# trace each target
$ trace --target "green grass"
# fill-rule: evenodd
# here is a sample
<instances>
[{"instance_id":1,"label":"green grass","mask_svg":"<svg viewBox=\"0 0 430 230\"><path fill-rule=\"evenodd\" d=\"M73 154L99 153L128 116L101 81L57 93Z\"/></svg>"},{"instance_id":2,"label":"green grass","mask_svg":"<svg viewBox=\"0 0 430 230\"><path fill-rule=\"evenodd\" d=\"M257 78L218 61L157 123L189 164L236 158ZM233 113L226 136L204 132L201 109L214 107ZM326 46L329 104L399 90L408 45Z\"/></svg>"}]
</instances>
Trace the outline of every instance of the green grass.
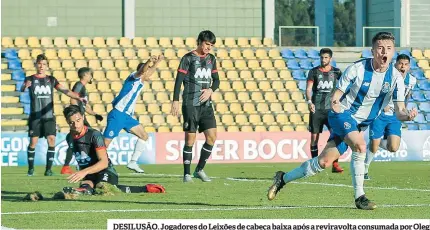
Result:
<instances>
[{"instance_id":1,"label":"green grass","mask_svg":"<svg viewBox=\"0 0 430 230\"><path fill-rule=\"evenodd\" d=\"M300 180L294 184L288 184L278 195L274 201L267 201L266 193L276 170L290 170L299 164L238 164L208 165L206 171L209 176L216 177L211 183L204 183L196 179L193 184L183 184L180 175L182 171L182 165L149 165L144 167L147 174L140 175L132 174L124 167L117 167L120 177L120 184L133 185L143 185L149 183L158 183L164 185L167 193L163 194L124 194L108 197L98 196L84 197L71 201L53 201L49 199L37 202L25 202L21 201L27 192L39 191L46 197L50 198L64 187L69 185L65 176L58 174L52 177L43 176L43 167L37 167L35 177L26 177L26 167L2 167L2 213L45 211L49 213L17 214L2 214L2 226L17 228L36 228L40 229L53 228L106 228L107 219L138 218L142 219L161 218L187 219L204 218L210 219L241 218L290 219L319 218L403 218L430 218L430 162L375 162L371 167L372 181L365 181L367 196L378 204L379 208L373 212L354 209L353 191L351 187L351 180L348 164L341 164L347 170L342 174L332 174L329 169L314 177ZM235 181L227 178L246 178L253 181ZM64 213L55 211L75 211L73 210L85 211L80 213ZM336 186L327 184L338 184L346 186ZM104 210L110 210L113 212L100 212ZM422 205L408 207L405 205ZM53 170L59 172L59 167ZM165 176L156 174L170 174ZM394 207L388 205L399 205Z\"/></svg>"}]
</instances>

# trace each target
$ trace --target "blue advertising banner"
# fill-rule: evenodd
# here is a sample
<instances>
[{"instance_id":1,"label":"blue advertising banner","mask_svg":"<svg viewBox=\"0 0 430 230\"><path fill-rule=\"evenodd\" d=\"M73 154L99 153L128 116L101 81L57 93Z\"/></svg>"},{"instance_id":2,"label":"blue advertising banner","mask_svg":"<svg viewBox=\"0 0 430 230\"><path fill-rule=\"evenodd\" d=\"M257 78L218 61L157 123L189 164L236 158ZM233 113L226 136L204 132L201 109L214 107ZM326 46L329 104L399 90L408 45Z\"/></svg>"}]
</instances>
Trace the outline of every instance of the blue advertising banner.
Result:
<instances>
[{"instance_id":1,"label":"blue advertising banner","mask_svg":"<svg viewBox=\"0 0 430 230\"><path fill-rule=\"evenodd\" d=\"M9 133L3 132L1 135L1 142L2 166L23 166L27 165L27 148L29 143L29 139L26 133ZM133 135L126 133L122 133L112 141L108 149L108 154L111 160L114 165L126 165L131 158L137 138ZM54 165L63 165L65 159L68 146L65 140L67 134L63 133L57 133L56 141ZM138 164L155 164L155 133L150 133L144 152L138 160ZM47 142L45 138L40 138L36 148L35 165L46 165ZM75 159L73 157L71 164L76 165Z\"/></svg>"}]
</instances>

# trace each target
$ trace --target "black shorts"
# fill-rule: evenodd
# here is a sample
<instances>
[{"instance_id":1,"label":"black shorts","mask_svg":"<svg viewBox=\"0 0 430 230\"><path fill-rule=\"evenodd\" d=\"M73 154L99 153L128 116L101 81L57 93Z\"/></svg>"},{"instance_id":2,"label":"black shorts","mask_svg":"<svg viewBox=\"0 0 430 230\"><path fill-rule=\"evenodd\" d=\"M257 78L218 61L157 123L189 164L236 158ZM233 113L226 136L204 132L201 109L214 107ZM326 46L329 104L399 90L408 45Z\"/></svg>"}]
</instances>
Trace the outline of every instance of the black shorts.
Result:
<instances>
[{"instance_id":1,"label":"black shorts","mask_svg":"<svg viewBox=\"0 0 430 230\"><path fill-rule=\"evenodd\" d=\"M30 117L28 121L29 130L28 133L29 137L46 137L52 135L56 136L57 128L56 126L56 122L55 118L45 119L39 119L41 118L35 119Z\"/></svg>"},{"instance_id":2,"label":"black shorts","mask_svg":"<svg viewBox=\"0 0 430 230\"><path fill-rule=\"evenodd\" d=\"M214 111L212 105L209 106L183 106L182 108L183 120L183 131L188 132L196 132L197 128L200 133L212 128L216 128L216 120L214 115Z\"/></svg>"},{"instance_id":3,"label":"black shorts","mask_svg":"<svg viewBox=\"0 0 430 230\"><path fill-rule=\"evenodd\" d=\"M119 180L118 175L115 170L116 169L111 168L110 169L106 169L98 173L90 174L83 178L85 179L82 180L91 180L95 187L98 183L102 182L106 182L113 185L117 185Z\"/></svg>"},{"instance_id":4,"label":"black shorts","mask_svg":"<svg viewBox=\"0 0 430 230\"><path fill-rule=\"evenodd\" d=\"M322 133L323 129L324 124L329 130L330 128L328 120L328 110L316 110L315 113L310 113L309 116L310 116L309 123L309 131L314 134L318 133Z\"/></svg>"}]
</instances>

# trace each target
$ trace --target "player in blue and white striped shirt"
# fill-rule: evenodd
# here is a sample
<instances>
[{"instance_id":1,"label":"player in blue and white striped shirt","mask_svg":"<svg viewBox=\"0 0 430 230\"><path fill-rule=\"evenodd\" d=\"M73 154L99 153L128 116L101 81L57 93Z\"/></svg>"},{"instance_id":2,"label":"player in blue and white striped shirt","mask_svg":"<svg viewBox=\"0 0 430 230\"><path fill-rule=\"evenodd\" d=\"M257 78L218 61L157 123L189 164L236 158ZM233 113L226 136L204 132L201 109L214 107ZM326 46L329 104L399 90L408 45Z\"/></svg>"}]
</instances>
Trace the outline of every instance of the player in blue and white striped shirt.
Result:
<instances>
[{"instance_id":1,"label":"player in blue and white striped shirt","mask_svg":"<svg viewBox=\"0 0 430 230\"><path fill-rule=\"evenodd\" d=\"M355 204L358 209L373 210L377 205L366 198L363 187L365 166L366 146L362 131L372 122L392 99L395 104L395 110L397 118L402 121L411 120L417 115L417 110L407 111L405 107L404 98L405 87L401 73L390 64L394 53L394 37L391 33L380 32L372 40L372 51L374 58L360 60L347 68L338 82L337 88L331 97L331 110L329 114L329 123L332 128L330 137L324 150L317 158L313 158L305 162L299 167L287 173L280 171L276 173L274 181L267 194L269 200L273 200L286 183L305 177L313 176L328 167L346 151L348 146L352 148L351 167L352 180L355 194Z\"/></svg>"},{"instance_id":2,"label":"player in blue and white striped shirt","mask_svg":"<svg viewBox=\"0 0 430 230\"><path fill-rule=\"evenodd\" d=\"M395 152L399 149L401 140L401 122L396 117L393 112L394 110L394 105L392 100L386 108L385 106L384 112L381 113L370 126L369 132L370 136L370 141L368 150L366 155L365 166L365 172L364 179L369 180L368 172L370 164L373 159L374 155L380 147L391 152ZM416 78L409 73L408 72L410 68L410 57L404 54L400 54L397 58L396 63L396 67L401 73L404 80L405 90L405 104L410 97L412 91L416 84Z\"/></svg>"},{"instance_id":3,"label":"player in blue and white striped shirt","mask_svg":"<svg viewBox=\"0 0 430 230\"><path fill-rule=\"evenodd\" d=\"M145 142L148 138L148 134L145 132L144 128L133 116L137 99L144 86L144 82L149 80L151 76L154 72L157 65L165 58L161 55L157 57L152 57L145 63L140 63L137 68L137 71L130 74L125 81L123 86L119 94L112 102L113 108L109 113L107 119L107 126L103 134L106 147L108 147L112 140L116 137L122 129L137 136L139 138L136 143L134 151L130 161L127 166L130 169L140 173L145 172L137 164L138 159L145 147Z\"/></svg>"}]
</instances>

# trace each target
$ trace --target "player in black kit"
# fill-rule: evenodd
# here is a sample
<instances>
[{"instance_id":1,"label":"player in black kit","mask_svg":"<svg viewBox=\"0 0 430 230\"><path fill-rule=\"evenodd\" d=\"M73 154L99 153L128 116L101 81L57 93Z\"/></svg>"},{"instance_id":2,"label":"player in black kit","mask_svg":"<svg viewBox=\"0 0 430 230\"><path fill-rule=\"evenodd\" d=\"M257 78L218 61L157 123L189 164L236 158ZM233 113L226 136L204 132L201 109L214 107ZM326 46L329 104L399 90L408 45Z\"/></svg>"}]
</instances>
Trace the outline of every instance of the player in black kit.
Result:
<instances>
[{"instance_id":1,"label":"player in black kit","mask_svg":"<svg viewBox=\"0 0 430 230\"><path fill-rule=\"evenodd\" d=\"M54 113L53 90L54 88L70 97L86 103L86 99L80 97L60 84L55 77L46 75L46 72L48 68L48 60L44 54L37 55L35 66L36 64L37 74L25 78L24 83L21 88L21 92L24 92L28 88L29 90L31 103L30 106L30 115L28 121L30 142L28 148L28 161L29 167L28 172L28 176L34 176L34 166L35 148L38 141L39 137L44 137L48 140L47 160L45 176L52 176L52 172L51 168L53 163L55 151L56 123Z\"/></svg>"},{"instance_id":2,"label":"player in black kit","mask_svg":"<svg viewBox=\"0 0 430 230\"><path fill-rule=\"evenodd\" d=\"M182 99L183 129L185 133L185 145L183 151L184 177L183 182L192 182L190 170L192 157L192 150L196 137L196 131L204 132L206 141L202 148L198 164L194 172L193 176L200 179L205 182L211 181L203 170L207 160L209 157L216 139L216 122L211 97L212 93L218 88L220 84L215 56L209 53L216 41L215 35L210 31L202 31L198 36L197 41L198 45L197 49L188 53L182 57L179 67L175 83L172 107L172 115L179 116L179 99L181 86L183 82L184 88Z\"/></svg>"},{"instance_id":3,"label":"player in black kit","mask_svg":"<svg viewBox=\"0 0 430 230\"><path fill-rule=\"evenodd\" d=\"M78 74L80 81L76 82L72 89L73 92L78 94L80 98L85 98L88 102L88 93L86 89L86 84L92 84L92 78L93 78L91 69L87 67L83 67L78 70ZM97 121L102 121L103 119L102 115L97 114L92 110L90 106L86 106L86 103L71 98L70 104L77 105L79 106L83 115L86 112L91 115L94 115ZM73 154L70 148L67 151L64 165L61 170L61 174L72 174L73 172L69 165L72 158ZM84 123L87 127L91 127L87 120L85 115L84 118Z\"/></svg>"},{"instance_id":4,"label":"player in black kit","mask_svg":"<svg viewBox=\"0 0 430 230\"><path fill-rule=\"evenodd\" d=\"M78 105L71 105L64 109L63 113L70 127L70 133L66 136L66 140L74 155L79 166L80 171L74 173L67 178L71 184L80 182L80 188L73 188L67 187L63 188L63 193L70 193L90 195L94 194L94 188L99 188L103 186L103 182L114 185L123 192L130 193L153 192L164 192L164 186L151 184L143 186L134 186L118 185L118 175L111 161L108 156L103 136L99 131L85 125L83 113Z\"/></svg>"},{"instance_id":5,"label":"player in black kit","mask_svg":"<svg viewBox=\"0 0 430 230\"><path fill-rule=\"evenodd\" d=\"M328 121L328 113L331 107L330 102L331 91L334 89L337 81L340 77L342 73L339 69L330 65L333 52L328 48L324 48L320 50L320 66L314 68L309 71L307 81L306 95L308 106L310 111L309 130L311 133L311 141L310 146L312 158L313 158L318 156L318 146L319 134L322 133L324 124L329 130L330 128ZM333 162L332 172L337 173L343 172L343 169L339 165L337 160Z\"/></svg>"}]
</instances>

